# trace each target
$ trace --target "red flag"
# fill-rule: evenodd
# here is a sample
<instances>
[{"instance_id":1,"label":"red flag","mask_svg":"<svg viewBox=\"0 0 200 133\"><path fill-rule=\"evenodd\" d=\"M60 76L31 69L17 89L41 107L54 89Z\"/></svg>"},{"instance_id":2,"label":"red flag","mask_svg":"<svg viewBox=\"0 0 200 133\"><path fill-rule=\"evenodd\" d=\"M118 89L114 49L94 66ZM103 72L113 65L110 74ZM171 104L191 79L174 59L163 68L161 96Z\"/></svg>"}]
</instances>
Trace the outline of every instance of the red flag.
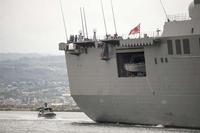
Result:
<instances>
[{"instance_id":1,"label":"red flag","mask_svg":"<svg viewBox=\"0 0 200 133\"><path fill-rule=\"evenodd\" d=\"M140 23L139 25L135 27L130 31L129 35L133 34L140 33Z\"/></svg>"}]
</instances>

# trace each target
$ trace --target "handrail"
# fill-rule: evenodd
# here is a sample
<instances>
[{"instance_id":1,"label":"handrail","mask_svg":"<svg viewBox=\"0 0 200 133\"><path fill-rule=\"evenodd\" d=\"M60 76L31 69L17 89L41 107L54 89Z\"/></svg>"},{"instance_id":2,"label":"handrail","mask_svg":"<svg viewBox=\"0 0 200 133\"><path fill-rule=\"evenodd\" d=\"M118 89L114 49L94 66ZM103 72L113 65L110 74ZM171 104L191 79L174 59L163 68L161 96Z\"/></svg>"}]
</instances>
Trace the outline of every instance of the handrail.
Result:
<instances>
[{"instance_id":1,"label":"handrail","mask_svg":"<svg viewBox=\"0 0 200 133\"><path fill-rule=\"evenodd\" d=\"M183 14L169 15L168 16L169 21L179 21L190 20L191 19L188 14L184 13Z\"/></svg>"},{"instance_id":2,"label":"handrail","mask_svg":"<svg viewBox=\"0 0 200 133\"><path fill-rule=\"evenodd\" d=\"M128 33L126 34L121 34L117 36L124 39L126 39L131 38L129 39L143 38L158 37L160 37L162 35L162 31L160 30L156 31L158 32L154 31L148 32L143 32L132 35L128 35ZM97 36L97 40L102 40L106 38L105 34L104 36ZM109 35L109 38L115 38L114 35Z\"/></svg>"}]
</instances>

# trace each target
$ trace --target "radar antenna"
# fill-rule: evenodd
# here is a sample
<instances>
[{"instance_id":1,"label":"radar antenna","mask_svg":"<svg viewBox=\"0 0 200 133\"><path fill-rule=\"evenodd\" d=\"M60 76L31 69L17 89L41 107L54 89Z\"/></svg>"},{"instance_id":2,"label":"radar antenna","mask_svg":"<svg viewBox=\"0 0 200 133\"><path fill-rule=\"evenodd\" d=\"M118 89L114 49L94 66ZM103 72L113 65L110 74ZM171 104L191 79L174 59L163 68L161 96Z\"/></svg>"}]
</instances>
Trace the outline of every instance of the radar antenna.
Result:
<instances>
[{"instance_id":1,"label":"radar antenna","mask_svg":"<svg viewBox=\"0 0 200 133\"><path fill-rule=\"evenodd\" d=\"M162 2L162 0L160 0L161 5L165 14L167 21L170 22L170 19L169 19L165 8Z\"/></svg>"},{"instance_id":2,"label":"radar antenna","mask_svg":"<svg viewBox=\"0 0 200 133\"><path fill-rule=\"evenodd\" d=\"M61 0L59 0L61 12L63 21L64 28L65 32L66 42L68 42L68 38L67 31L66 23L63 10L62 4Z\"/></svg>"}]
</instances>

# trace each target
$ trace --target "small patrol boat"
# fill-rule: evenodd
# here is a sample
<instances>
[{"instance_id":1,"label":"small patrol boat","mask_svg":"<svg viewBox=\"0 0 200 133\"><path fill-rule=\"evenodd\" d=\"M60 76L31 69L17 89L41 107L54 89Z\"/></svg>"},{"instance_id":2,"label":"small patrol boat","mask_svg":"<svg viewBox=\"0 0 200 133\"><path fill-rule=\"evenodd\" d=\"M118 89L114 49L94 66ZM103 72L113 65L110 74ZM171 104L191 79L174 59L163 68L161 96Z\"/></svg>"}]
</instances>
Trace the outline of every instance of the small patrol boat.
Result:
<instances>
[{"instance_id":1,"label":"small patrol boat","mask_svg":"<svg viewBox=\"0 0 200 133\"><path fill-rule=\"evenodd\" d=\"M46 102L44 107L40 107L39 110L38 117L52 118L53 118L57 115L53 112L53 109L49 107L47 107L47 103Z\"/></svg>"}]
</instances>

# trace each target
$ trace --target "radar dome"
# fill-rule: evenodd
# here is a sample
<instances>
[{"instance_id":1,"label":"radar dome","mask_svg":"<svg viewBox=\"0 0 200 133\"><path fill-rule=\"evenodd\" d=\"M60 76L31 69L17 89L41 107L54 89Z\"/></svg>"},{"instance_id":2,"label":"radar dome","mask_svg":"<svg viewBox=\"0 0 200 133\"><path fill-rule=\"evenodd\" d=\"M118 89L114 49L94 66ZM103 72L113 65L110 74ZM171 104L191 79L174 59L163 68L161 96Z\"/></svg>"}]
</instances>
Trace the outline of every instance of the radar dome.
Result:
<instances>
[{"instance_id":1,"label":"radar dome","mask_svg":"<svg viewBox=\"0 0 200 133\"><path fill-rule=\"evenodd\" d=\"M200 0L195 0L192 2L191 3L189 6L189 16L193 19L200 19Z\"/></svg>"}]
</instances>

